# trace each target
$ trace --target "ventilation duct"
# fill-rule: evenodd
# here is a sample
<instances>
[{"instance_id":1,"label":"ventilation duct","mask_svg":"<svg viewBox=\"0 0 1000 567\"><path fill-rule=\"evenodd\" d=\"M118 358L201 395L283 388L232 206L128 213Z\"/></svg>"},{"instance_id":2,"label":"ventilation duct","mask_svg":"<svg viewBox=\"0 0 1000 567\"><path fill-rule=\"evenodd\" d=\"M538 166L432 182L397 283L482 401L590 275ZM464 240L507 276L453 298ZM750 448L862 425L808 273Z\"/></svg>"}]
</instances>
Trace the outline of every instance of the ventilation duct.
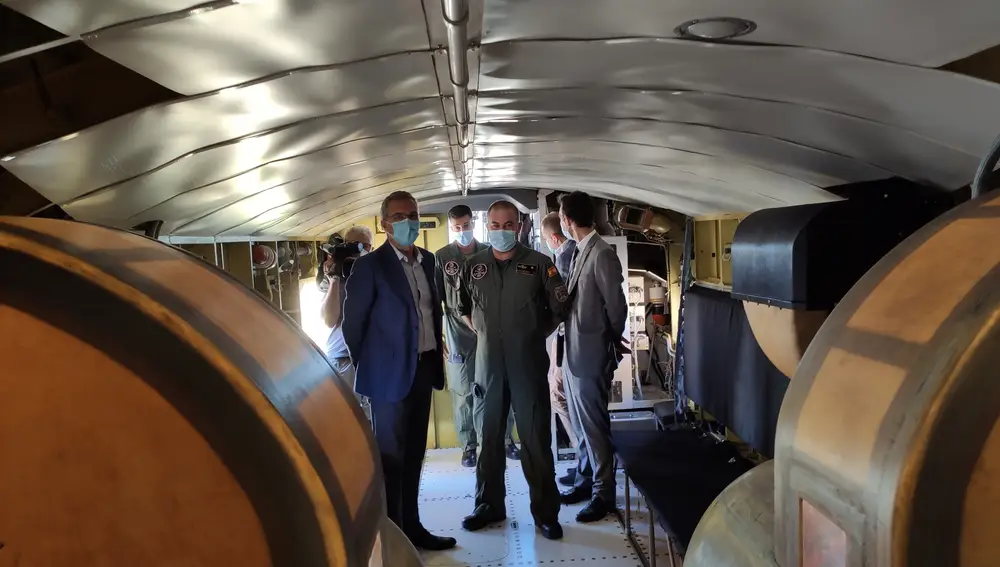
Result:
<instances>
[{"instance_id":1,"label":"ventilation duct","mask_svg":"<svg viewBox=\"0 0 1000 567\"><path fill-rule=\"evenodd\" d=\"M463 195L467 195L471 177L467 167L471 159L469 96L468 88L469 80L469 71L467 54L469 13L468 0L442 0L443 17L447 32L447 48L449 63L449 72L452 89L455 114L457 122L457 135L460 148L460 161L456 166L456 173Z\"/></svg>"}]
</instances>

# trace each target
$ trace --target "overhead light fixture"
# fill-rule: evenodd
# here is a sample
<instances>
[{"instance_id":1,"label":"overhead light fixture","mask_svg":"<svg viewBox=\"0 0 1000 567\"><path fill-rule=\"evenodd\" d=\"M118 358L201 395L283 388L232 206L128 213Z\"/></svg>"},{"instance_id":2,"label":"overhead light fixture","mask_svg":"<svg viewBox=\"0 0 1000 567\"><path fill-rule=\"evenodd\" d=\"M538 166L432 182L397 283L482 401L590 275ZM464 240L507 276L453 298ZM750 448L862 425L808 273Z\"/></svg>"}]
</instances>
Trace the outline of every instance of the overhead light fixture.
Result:
<instances>
[{"instance_id":1,"label":"overhead light fixture","mask_svg":"<svg viewBox=\"0 0 1000 567\"><path fill-rule=\"evenodd\" d=\"M683 23L674 30L678 36L685 38L708 40L727 40L746 35L754 31L757 26L754 22L740 18L724 17L718 17L693 20Z\"/></svg>"}]
</instances>

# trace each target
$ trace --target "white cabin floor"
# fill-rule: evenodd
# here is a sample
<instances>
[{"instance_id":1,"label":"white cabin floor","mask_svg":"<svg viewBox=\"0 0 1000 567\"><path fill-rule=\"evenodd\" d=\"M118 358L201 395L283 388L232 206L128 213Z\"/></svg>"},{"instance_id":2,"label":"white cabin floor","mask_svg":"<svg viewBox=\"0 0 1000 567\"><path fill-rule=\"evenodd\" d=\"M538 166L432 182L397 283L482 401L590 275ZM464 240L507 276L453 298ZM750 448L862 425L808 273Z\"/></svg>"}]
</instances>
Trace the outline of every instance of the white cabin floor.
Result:
<instances>
[{"instance_id":1,"label":"white cabin floor","mask_svg":"<svg viewBox=\"0 0 1000 567\"><path fill-rule=\"evenodd\" d=\"M613 567L641 567L639 560L633 552L619 523L613 515L596 524L580 524L575 521L575 515L585 505L563 506L560 517L565 537L559 541L546 540L535 529L529 507L528 488L519 462L509 460L506 474L507 496L507 523L474 533L461 529L461 519L474 510L475 471L460 466L461 451L456 449L428 451L422 477L420 500L420 511L423 524L432 534L455 537L459 543L455 549L444 552L424 552L423 558L427 567L497 567L545 565L566 563ZM633 491L632 500L632 528L644 549L648 549L648 512ZM656 526L657 564L668 565L667 536ZM619 471L618 506L624 511L624 478ZM562 476L571 465L567 463L557 463L557 473Z\"/></svg>"}]
</instances>

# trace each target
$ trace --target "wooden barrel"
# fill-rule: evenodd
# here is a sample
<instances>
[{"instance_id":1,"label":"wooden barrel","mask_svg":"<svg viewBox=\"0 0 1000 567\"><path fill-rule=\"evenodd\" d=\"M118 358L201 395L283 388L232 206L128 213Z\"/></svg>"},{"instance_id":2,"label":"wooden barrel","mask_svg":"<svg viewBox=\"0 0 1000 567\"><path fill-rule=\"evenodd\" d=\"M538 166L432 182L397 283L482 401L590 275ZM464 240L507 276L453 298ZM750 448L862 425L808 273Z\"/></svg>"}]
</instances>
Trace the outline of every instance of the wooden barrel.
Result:
<instances>
[{"instance_id":1,"label":"wooden barrel","mask_svg":"<svg viewBox=\"0 0 1000 567\"><path fill-rule=\"evenodd\" d=\"M774 533L774 462L768 461L750 470L735 481L718 496L701 519L693 535L684 560L684 567L777 567L773 546Z\"/></svg>"},{"instance_id":2,"label":"wooden barrel","mask_svg":"<svg viewBox=\"0 0 1000 567\"><path fill-rule=\"evenodd\" d=\"M63 567L236 567L320 567L369 565L384 512L380 469L371 435L352 392L335 377L323 356L294 323L227 274L178 249L129 233L85 224L40 219L0 218L0 537L0 566Z\"/></svg>"},{"instance_id":3,"label":"wooden barrel","mask_svg":"<svg viewBox=\"0 0 1000 567\"><path fill-rule=\"evenodd\" d=\"M776 556L783 567L853 566L884 567L994 567L1000 564L1000 383L1000 219L1000 197L991 195L965 204L938 219L902 243L864 276L832 313L808 349L787 392L779 418L776 454Z\"/></svg>"}]
</instances>

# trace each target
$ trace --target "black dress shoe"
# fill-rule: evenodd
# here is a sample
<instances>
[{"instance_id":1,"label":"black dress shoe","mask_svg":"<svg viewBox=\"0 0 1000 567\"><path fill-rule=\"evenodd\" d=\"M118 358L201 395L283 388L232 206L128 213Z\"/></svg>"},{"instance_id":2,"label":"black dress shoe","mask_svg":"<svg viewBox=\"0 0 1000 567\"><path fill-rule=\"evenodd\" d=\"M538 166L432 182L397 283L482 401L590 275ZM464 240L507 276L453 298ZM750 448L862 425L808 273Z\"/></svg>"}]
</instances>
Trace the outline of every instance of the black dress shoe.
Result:
<instances>
[{"instance_id":1,"label":"black dress shoe","mask_svg":"<svg viewBox=\"0 0 1000 567\"><path fill-rule=\"evenodd\" d=\"M520 450L517 445L511 442L506 445L506 454L507 458L512 460L519 461L520 459Z\"/></svg>"},{"instance_id":2,"label":"black dress shoe","mask_svg":"<svg viewBox=\"0 0 1000 567\"><path fill-rule=\"evenodd\" d=\"M575 485L577 474L576 468L570 468L565 476L559 477L558 482L559 484L564 486L571 487Z\"/></svg>"},{"instance_id":3,"label":"black dress shoe","mask_svg":"<svg viewBox=\"0 0 1000 567\"><path fill-rule=\"evenodd\" d=\"M614 510L611 504L599 496L595 496L586 507L577 514L576 521L583 523L589 523L599 521L603 519Z\"/></svg>"},{"instance_id":4,"label":"black dress shoe","mask_svg":"<svg viewBox=\"0 0 1000 567\"><path fill-rule=\"evenodd\" d=\"M436 536L426 531L421 533L409 536L409 540L416 548L431 551L441 551L453 548L457 543L455 538Z\"/></svg>"},{"instance_id":5,"label":"black dress shoe","mask_svg":"<svg viewBox=\"0 0 1000 567\"><path fill-rule=\"evenodd\" d=\"M480 504L471 515L464 518L462 522L462 527L469 531L477 531L482 529L491 524L504 521L506 519L506 515L504 511L497 511L488 505L484 504Z\"/></svg>"},{"instance_id":6,"label":"black dress shoe","mask_svg":"<svg viewBox=\"0 0 1000 567\"><path fill-rule=\"evenodd\" d=\"M470 468L475 468L477 465L477 455L475 447L468 447L463 451L461 463L463 467Z\"/></svg>"},{"instance_id":7,"label":"black dress shoe","mask_svg":"<svg viewBox=\"0 0 1000 567\"><path fill-rule=\"evenodd\" d=\"M558 522L553 522L549 523L544 523L539 526L542 536L550 540L557 540L563 538L563 530L561 526Z\"/></svg>"},{"instance_id":8,"label":"black dress shoe","mask_svg":"<svg viewBox=\"0 0 1000 567\"><path fill-rule=\"evenodd\" d=\"M565 492L560 495L560 500L562 504L570 505L584 502L592 498L592 490L587 487L576 487L566 492Z\"/></svg>"}]
</instances>

